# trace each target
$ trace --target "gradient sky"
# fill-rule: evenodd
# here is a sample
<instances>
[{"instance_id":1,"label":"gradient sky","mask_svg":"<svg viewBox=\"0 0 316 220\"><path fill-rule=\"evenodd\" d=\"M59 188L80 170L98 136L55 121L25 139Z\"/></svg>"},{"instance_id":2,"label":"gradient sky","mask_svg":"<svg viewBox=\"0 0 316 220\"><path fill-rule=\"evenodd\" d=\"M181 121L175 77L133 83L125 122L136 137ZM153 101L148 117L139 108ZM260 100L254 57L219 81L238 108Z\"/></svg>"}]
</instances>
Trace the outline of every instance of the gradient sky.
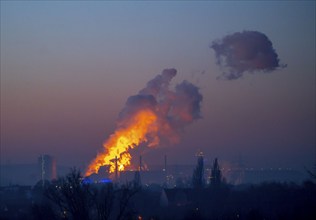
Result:
<instances>
[{"instance_id":1,"label":"gradient sky","mask_svg":"<svg viewBox=\"0 0 316 220\"><path fill-rule=\"evenodd\" d=\"M179 71L172 84L186 79L199 86L204 97L202 108L203 118L185 129L181 143L172 147L161 147L148 152L143 157L144 162L163 163L163 155L167 153L170 163L195 163L195 154L199 148L204 152L206 160L212 160L216 157L223 161L234 162L241 156L248 167L289 167L299 169L312 166L315 159L315 1L265 1L183 2L106 2L68 1L64 2L46 1L1 1L1 163L35 163L38 156L43 153L54 155L58 164L74 166L84 169L102 147L102 142L115 130L115 121L127 98L142 89L146 83L165 68L175 68ZM221 70L216 64L214 52L210 47L212 41L242 30L260 31L269 37L282 63L289 67L266 74L247 74L244 78L232 81L217 80Z\"/></svg>"}]
</instances>

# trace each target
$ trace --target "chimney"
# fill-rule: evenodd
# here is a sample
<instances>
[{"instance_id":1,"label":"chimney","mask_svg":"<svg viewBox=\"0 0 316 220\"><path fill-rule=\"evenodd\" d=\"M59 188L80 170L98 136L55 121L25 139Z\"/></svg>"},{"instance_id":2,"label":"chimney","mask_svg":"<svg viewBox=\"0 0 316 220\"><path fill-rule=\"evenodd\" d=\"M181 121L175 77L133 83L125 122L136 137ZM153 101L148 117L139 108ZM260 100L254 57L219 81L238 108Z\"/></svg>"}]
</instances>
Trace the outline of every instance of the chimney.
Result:
<instances>
[{"instance_id":1,"label":"chimney","mask_svg":"<svg viewBox=\"0 0 316 220\"><path fill-rule=\"evenodd\" d=\"M142 156L140 156L139 165L139 171L142 171Z\"/></svg>"},{"instance_id":2,"label":"chimney","mask_svg":"<svg viewBox=\"0 0 316 220\"><path fill-rule=\"evenodd\" d=\"M118 162L117 164L118 159L116 155L115 160L115 182L119 181L118 180Z\"/></svg>"},{"instance_id":3,"label":"chimney","mask_svg":"<svg viewBox=\"0 0 316 220\"><path fill-rule=\"evenodd\" d=\"M167 155L165 155L164 158L164 170L162 170L166 172L167 170Z\"/></svg>"}]
</instances>

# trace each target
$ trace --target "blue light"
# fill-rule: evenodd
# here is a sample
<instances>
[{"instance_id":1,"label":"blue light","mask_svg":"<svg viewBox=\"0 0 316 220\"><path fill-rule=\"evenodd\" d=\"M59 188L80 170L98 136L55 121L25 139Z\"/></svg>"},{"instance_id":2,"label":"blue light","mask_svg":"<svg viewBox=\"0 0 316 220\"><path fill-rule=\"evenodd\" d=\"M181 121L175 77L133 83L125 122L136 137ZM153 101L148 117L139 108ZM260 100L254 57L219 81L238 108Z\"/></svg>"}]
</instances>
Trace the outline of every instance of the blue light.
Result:
<instances>
[{"instance_id":1,"label":"blue light","mask_svg":"<svg viewBox=\"0 0 316 220\"><path fill-rule=\"evenodd\" d=\"M93 183L92 179L91 179L87 177L83 179L82 182L84 184L92 184Z\"/></svg>"},{"instance_id":2,"label":"blue light","mask_svg":"<svg viewBox=\"0 0 316 220\"><path fill-rule=\"evenodd\" d=\"M104 178L100 180L99 183L111 183L112 181L113 180L106 178Z\"/></svg>"}]
</instances>

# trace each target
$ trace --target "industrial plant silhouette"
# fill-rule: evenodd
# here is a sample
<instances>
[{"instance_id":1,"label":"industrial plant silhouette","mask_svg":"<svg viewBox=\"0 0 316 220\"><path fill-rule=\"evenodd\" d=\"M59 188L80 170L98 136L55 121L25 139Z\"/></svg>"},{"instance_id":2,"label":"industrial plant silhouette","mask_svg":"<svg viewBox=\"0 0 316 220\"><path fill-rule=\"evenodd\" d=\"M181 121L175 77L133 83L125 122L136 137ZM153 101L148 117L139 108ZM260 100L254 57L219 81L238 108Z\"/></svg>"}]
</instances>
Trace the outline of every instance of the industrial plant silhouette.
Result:
<instances>
[{"instance_id":1,"label":"industrial plant silhouette","mask_svg":"<svg viewBox=\"0 0 316 220\"><path fill-rule=\"evenodd\" d=\"M315 219L316 213L314 206L316 202L316 180L312 174L310 179L300 184L292 182L265 182L258 184L231 184L223 177L219 159L215 158L211 165L208 176L205 167L203 153L199 152L197 156L197 161L189 179L179 177L175 181L167 163L167 156L164 157L164 165L160 172L156 171L151 172L143 168L142 157L139 158L139 168L133 171L118 171L117 166L113 174L109 173L109 167L101 167L99 173L84 177L78 169L74 168L66 175L56 178L54 158L48 155L39 156L38 164L40 179L34 186L24 186L12 185L1 188L1 206L0 215L1 219L72 219L76 220L95 219L195 219Z\"/></svg>"}]
</instances>

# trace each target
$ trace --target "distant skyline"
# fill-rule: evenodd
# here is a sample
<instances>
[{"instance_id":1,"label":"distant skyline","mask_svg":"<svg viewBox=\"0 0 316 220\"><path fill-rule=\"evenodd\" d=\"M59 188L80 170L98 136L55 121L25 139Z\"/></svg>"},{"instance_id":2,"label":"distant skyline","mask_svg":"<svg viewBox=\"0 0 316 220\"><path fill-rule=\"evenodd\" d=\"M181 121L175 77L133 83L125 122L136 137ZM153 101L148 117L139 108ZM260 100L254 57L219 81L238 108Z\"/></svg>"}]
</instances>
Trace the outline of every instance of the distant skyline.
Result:
<instances>
[{"instance_id":1,"label":"distant skyline","mask_svg":"<svg viewBox=\"0 0 316 220\"><path fill-rule=\"evenodd\" d=\"M167 68L175 68L178 72L172 83L171 88L186 79L199 87L202 95L201 118L183 130L180 143L173 146L159 146L144 153L143 158L145 164L163 164L165 153L170 164L196 164L195 152L203 150L206 161L218 157L220 162L227 164L236 162L240 156L248 167L290 167L295 169L312 168L316 160L315 77L315 1L197 1L118 2L110 1L1 1L1 48L1 164L12 163L36 163L39 154L49 154L54 156L58 165L76 166L84 170L101 149L104 141L115 131L116 121L128 97L136 94L153 78ZM223 71L217 64L214 51L211 47L213 41L243 30L258 31L265 34L271 41L281 63L289 66L266 73L243 74L241 78L231 81L217 79Z\"/></svg>"}]
</instances>

